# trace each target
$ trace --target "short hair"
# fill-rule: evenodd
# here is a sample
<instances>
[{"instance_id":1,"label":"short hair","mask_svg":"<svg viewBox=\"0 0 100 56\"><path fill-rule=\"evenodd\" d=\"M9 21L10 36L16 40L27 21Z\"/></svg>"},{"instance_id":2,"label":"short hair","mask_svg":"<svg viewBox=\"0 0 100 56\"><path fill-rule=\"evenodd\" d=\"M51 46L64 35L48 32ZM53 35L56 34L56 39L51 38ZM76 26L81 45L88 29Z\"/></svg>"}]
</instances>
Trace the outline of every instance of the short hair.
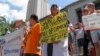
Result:
<instances>
[{"instance_id":1,"label":"short hair","mask_svg":"<svg viewBox=\"0 0 100 56\"><path fill-rule=\"evenodd\" d=\"M88 3L87 6L91 6L89 5L95 6L95 4L93 3Z\"/></svg>"},{"instance_id":2,"label":"short hair","mask_svg":"<svg viewBox=\"0 0 100 56\"><path fill-rule=\"evenodd\" d=\"M88 5L95 5L95 4L91 2L91 3L86 4Z\"/></svg>"},{"instance_id":3,"label":"short hair","mask_svg":"<svg viewBox=\"0 0 100 56\"><path fill-rule=\"evenodd\" d=\"M30 19L32 19L36 21L36 22L40 22L38 20L38 16L34 14L33 13L30 17Z\"/></svg>"},{"instance_id":4,"label":"short hair","mask_svg":"<svg viewBox=\"0 0 100 56\"><path fill-rule=\"evenodd\" d=\"M53 4L51 7L51 9L55 7L58 8L58 5L57 4Z\"/></svg>"}]
</instances>

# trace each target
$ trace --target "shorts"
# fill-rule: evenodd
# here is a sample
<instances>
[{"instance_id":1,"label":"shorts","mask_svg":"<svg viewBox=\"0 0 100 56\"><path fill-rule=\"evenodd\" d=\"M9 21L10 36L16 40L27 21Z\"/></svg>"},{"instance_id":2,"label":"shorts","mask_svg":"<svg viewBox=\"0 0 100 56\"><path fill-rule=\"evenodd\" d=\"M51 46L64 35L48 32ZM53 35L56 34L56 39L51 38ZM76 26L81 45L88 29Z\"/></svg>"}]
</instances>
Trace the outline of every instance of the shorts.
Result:
<instances>
[{"instance_id":1,"label":"shorts","mask_svg":"<svg viewBox=\"0 0 100 56\"><path fill-rule=\"evenodd\" d=\"M68 42L73 43L73 40L71 34L69 32L68 41Z\"/></svg>"},{"instance_id":2,"label":"shorts","mask_svg":"<svg viewBox=\"0 0 100 56\"><path fill-rule=\"evenodd\" d=\"M84 39L82 38L78 39L77 40L78 47L79 47L83 46L84 42Z\"/></svg>"},{"instance_id":3,"label":"shorts","mask_svg":"<svg viewBox=\"0 0 100 56\"><path fill-rule=\"evenodd\" d=\"M100 41L100 30L95 30L97 31L91 31L91 36L93 43L99 43Z\"/></svg>"}]
</instances>

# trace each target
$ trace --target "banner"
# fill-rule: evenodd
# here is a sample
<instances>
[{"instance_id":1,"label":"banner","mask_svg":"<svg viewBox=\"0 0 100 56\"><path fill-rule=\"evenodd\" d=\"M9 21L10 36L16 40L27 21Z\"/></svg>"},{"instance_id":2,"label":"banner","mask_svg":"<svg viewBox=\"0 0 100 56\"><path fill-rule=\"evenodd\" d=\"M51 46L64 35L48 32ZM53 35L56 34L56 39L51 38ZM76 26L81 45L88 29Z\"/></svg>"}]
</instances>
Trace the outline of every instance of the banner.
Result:
<instances>
[{"instance_id":1,"label":"banner","mask_svg":"<svg viewBox=\"0 0 100 56\"><path fill-rule=\"evenodd\" d=\"M93 14L85 16L82 17L83 23L85 27L84 29L87 30L91 30L100 29L100 13L96 13L94 14Z\"/></svg>"},{"instance_id":2,"label":"banner","mask_svg":"<svg viewBox=\"0 0 100 56\"><path fill-rule=\"evenodd\" d=\"M9 34L2 37L0 37L5 39L5 44L1 47L3 47L2 50L2 56L20 56L20 52L22 40L22 38L24 35L23 28L19 29L15 31L14 32Z\"/></svg>"},{"instance_id":3,"label":"banner","mask_svg":"<svg viewBox=\"0 0 100 56\"><path fill-rule=\"evenodd\" d=\"M42 35L41 42L44 43L53 43L53 42L62 40L66 38L68 34L68 28L67 30L68 26L68 23L67 18L68 20L66 12L62 12L57 15L58 16L53 17L49 17L45 18L42 20L40 20L40 22L42 26Z\"/></svg>"}]
</instances>

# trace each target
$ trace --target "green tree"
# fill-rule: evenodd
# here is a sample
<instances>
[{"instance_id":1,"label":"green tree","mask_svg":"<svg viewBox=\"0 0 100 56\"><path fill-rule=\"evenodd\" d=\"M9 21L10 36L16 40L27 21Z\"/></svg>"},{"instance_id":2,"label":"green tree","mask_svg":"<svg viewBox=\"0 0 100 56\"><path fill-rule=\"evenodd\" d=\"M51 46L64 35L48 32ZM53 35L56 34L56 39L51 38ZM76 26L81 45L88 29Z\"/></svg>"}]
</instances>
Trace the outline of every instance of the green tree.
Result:
<instances>
[{"instance_id":1,"label":"green tree","mask_svg":"<svg viewBox=\"0 0 100 56\"><path fill-rule=\"evenodd\" d=\"M2 36L6 34L8 30L9 31L11 32L14 31L12 26L14 26L14 23L17 21L12 21L10 24L9 21L8 22L4 16L0 16L0 36Z\"/></svg>"},{"instance_id":2,"label":"green tree","mask_svg":"<svg viewBox=\"0 0 100 56\"><path fill-rule=\"evenodd\" d=\"M5 34L5 30L7 27L6 23L7 24L6 18L2 16L0 16L0 35L4 35Z\"/></svg>"},{"instance_id":3,"label":"green tree","mask_svg":"<svg viewBox=\"0 0 100 56\"><path fill-rule=\"evenodd\" d=\"M15 25L18 20L14 20L10 22L9 23L9 19L8 22L4 16L0 16L0 36L1 36L5 35L8 31L11 32L13 32L15 29Z\"/></svg>"}]
</instances>

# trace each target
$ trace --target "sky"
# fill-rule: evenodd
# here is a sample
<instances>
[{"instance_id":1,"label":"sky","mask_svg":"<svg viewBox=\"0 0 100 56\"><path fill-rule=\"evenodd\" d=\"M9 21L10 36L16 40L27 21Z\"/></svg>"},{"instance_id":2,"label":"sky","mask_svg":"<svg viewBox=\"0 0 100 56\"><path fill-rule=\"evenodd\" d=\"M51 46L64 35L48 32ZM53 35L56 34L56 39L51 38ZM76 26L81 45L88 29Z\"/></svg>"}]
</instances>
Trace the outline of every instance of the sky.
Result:
<instances>
[{"instance_id":1,"label":"sky","mask_svg":"<svg viewBox=\"0 0 100 56\"><path fill-rule=\"evenodd\" d=\"M0 14L1 16L5 16L7 19L7 20L11 21L12 20L17 20L15 19L19 20L21 19L25 20L26 16L27 7L28 1L29 0L0 0ZM58 5L60 9L63 8L68 5L78 0L49 0L48 2L50 5L50 7L53 3Z\"/></svg>"},{"instance_id":2,"label":"sky","mask_svg":"<svg viewBox=\"0 0 100 56\"><path fill-rule=\"evenodd\" d=\"M68 5L74 2L79 1L77 0L49 0L50 5L55 4L56 4L61 8L59 9L63 8Z\"/></svg>"}]
</instances>

